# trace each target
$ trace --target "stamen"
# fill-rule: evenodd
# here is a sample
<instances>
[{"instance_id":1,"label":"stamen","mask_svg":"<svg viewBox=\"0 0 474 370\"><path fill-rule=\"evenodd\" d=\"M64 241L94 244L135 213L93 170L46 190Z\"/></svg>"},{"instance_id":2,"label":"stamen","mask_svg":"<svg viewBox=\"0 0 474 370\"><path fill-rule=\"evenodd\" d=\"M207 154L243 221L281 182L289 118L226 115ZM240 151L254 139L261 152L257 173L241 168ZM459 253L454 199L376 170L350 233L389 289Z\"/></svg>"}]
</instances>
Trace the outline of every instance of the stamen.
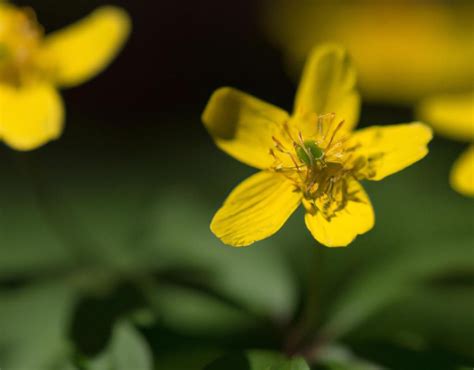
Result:
<instances>
[{"instance_id":1,"label":"stamen","mask_svg":"<svg viewBox=\"0 0 474 370\"><path fill-rule=\"evenodd\" d=\"M276 148L280 151L284 153L285 153L289 152L287 150L279 140L274 136L272 136L272 140L275 142Z\"/></svg>"},{"instance_id":2,"label":"stamen","mask_svg":"<svg viewBox=\"0 0 474 370\"><path fill-rule=\"evenodd\" d=\"M295 157L293 153L285 148L285 146L274 136L272 136L272 138L275 143L276 148L282 153L288 155L293 163L295 167L293 168L296 169L299 173L300 169L300 166L299 166ZM274 156L276 159L276 156L272 149L270 154Z\"/></svg>"},{"instance_id":3,"label":"stamen","mask_svg":"<svg viewBox=\"0 0 474 370\"><path fill-rule=\"evenodd\" d=\"M357 148L355 145L349 146L348 141L349 137L341 132L345 121L341 121L336 125L334 121L336 117L334 113L305 117L315 129L315 136L311 135L305 138L302 132L292 127L286 121L283 127L282 136L272 137L275 146L270 150L270 154L275 160L272 170L281 174L291 181L302 195L312 212L320 212L323 217L330 220L346 207L348 202L355 198L349 191L349 179L356 171L353 166L354 152ZM290 162L283 156L287 156L292 160Z\"/></svg>"},{"instance_id":4,"label":"stamen","mask_svg":"<svg viewBox=\"0 0 474 370\"><path fill-rule=\"evenodd\" d=\"M295 148L298 158L304 162L306 164L311 167L313 166L314 160L313 162L313 157L311 152L305 144L303 138L302 133L298 132L299 145L295 143Z\"/></svg>"},{"instance_id":5,"label":"stamen","mask_svg":"<svg viewBox=\"0 0 474 370\"><path fill-rule=\"evenodd\" d=\"M344 120L342 121L338 124L336 128L333 132L330 140L327 146L328 147L330 147L337 133L341 128L343 125L345 121Z\"/></svg>"},{"instance_id":6,"label":"stamen","mask_svg":"<svg viewBox=\"0 0 474 370\"><path fill-rule=\"evenodd\" d=\"M288 122L285 122L283 127L284 127L285 132L288 136L288 137L292 142L296 142L295 141L292 136L291 132L288 125Z\"/></svg>"},{"instance_id":7,"label":"stamen","mask_svg":"<svg viewBox=\"0 0 474 370\"><path fill-rule=\"evenodd\" d=\"M321 135L324 142L326 140L326 136L328 133L330 125L334 119L335 117L335 113L326 113L328 114L321 115L320 114L319 119L321 130L320 137ZM330 123L327 125L327 129L326 130L323 126L327 120Z\"/></svg>"},{"instance_id":8,"label":"stamen","mask_svg":"<svg viewBox=\"0 0 474 370\"><path fill-rule=\"evenodd\" d=\"M322 116L319 116L317 121L318 135L318 136L322 137L323 135L323 131Z\"/></svg>"}]
</instances>

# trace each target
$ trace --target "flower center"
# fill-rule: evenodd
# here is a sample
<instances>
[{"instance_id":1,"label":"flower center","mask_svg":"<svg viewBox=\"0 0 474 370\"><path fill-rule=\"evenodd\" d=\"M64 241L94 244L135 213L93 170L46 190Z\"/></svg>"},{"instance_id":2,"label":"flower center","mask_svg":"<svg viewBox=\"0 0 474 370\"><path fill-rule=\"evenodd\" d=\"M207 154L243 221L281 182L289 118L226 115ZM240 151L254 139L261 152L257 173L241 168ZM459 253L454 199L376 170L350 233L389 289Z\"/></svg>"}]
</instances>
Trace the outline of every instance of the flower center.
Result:
<instances>
[{"instance_id":1,"label":"flower center","mask_svg":"<svg viewBox=\"0 0 474 370\"><path fill-rule=\"evenodd\" d=\"M42 32L41 28L37 22L33 11L28 8L22 9L17 8L10 5L0 5L0 83L6 83L16 85L21 84L24 80L34 69L35 58L39 50L39 46L42 38Z\"/></svg>"},{"instance_id":2,"label":"flower center","mask_svg":"<svg viewBox=\"0 0 474 370\"><path fill-rule=\"evenodd\" d=\"M295 184L295 188L302 193L305 205L310 212L321 211L329 219L339 210L343 208L352 195L349 191L348 180L355 176L354 168L348 164L353 148L346 146L347 136L342 134L341 130L343 123L334 124L334 114L318 116L314 123L314 130L306 130L315 134L303 138L303 133L292 125L286 124L282 134L278 137L273 137L276 146L269 152L275 160L272 170L282 174ZM304 122L303 127L311 127L312 122Z\"/></svg>"}]
</instances>

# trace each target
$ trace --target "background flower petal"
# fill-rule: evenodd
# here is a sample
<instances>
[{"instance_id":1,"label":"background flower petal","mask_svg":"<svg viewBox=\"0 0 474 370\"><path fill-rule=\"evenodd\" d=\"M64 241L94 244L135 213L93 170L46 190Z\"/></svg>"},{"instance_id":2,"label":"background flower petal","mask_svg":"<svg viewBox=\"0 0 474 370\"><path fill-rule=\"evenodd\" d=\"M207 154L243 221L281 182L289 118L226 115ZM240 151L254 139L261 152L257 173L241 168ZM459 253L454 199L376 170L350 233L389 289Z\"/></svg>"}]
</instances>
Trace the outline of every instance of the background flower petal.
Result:
<instances>
[{"instance_id":1,"label":"background flower petal","mask_svg":"<svg viewBox=\"0 0 474 370\"><path fill-rule=\"evenodd\" d=\"M432 132L430 128L424 124L415 122L410 124L404 124L385 126L373 126L355 132L351 138L349 145L359 146L354 156L356 161L361 156L367 160L367 164L365 170L365 177L371 180L380 180L405 168L423 158L428 153L428 149L427 145L432 138Z\"/></svg>"},{"instance_id":2,"label":"background flower petal","mask_svg":"<svg viewBox=\"0 0 474 370\"><path fill-rule=\"evenodd\" d=\"M247 246L255 242L266 238L277 232L299 205L301 200L301 194L295 191L293 184L282 175L270 172L259 172L244 181L234 189L214 217L211 224L211 229L215 235L221 239L223 243L237 247Z\"/></svg>"},{"instance_id":3,"label":"background flower petal","mask_svg":"<svg viewBox=\"0 0 474 370\"><path fill-rule=\"evenodd\" d=\"M454 164L451 173L450 178L451 186L457 191L465 195L469 196L474 197L474 145L471 145L467 151L463 153L460 157Z\"/></svg>"},{"instance_id":4,"label":"background flower petal","mask_svg":"<svg viewBox=\"0 0 474 370\"><path fill-rule=\"evenodd\" d=\"M305 222L307 227L315 239L320 243L328 247L341 247L346 246L352 242L358 235L365 233L373 228L375 218L372 206L368 196L358 181L351 179L348 183L348 191L354 194L358 201L349 200L346 206L341 210L337 212L335 216L328 220L319 211L314 214L307 212L305 216Z\"/></svg>"},{"instance_id":5,"label":"background flower petal","mask_svg":"<svg viewBox=\"0 0 474 370\"><path fill-rule=\"evenodd\" d=\"M358 93L355 88L356 80L356 72L351 62L345 49L336 45L329 44L315 48L310 54L305 66L295 100L295 104L294 108L295 112L324 114L331 113L336 113L335 123L345 120L345 128L349 130L353 128L358 122L360 107L360 98Z\"/></svg>"},{"instance_id":6,"label":"background flower petal","mask_svg":"<svg viewBox=\"0 0 474 370\"><path fill-rule=\"evenodd\" d=\"M283 110L236 89L225 87L215 91L208 103L202 116L203 122L218 146L224 151L242 162L254 167L262 169L269 168L274 161L273 157L269 154L269 150L275 146L272 136L281 133L283 123L289 118L287 113Z\"/></svg>"},{"instance_id":7,"label":"background flower petal","mask_svg":"<svg viewBox=\"0 0 474 370\"><path fill-rule=\"evenodd\" d=\"M106 6L98 9L85 18L63 29L53 33L46 38L44 46L45 57L54 65L53 73L56 82L65 87L71 87L82 83L100 73L113 59L120 50L129 35L131 22L126 12L118 7Z\"/></svg>"},{"instance_id":8,"label":"background flower petal","mask_svg":"<svg viewBox=\"0 0 474 370\"><path fill-rule=\"evenodd\" d=\"M471 93L439 95L429 98L420 103L417 109L417 114L420 119L432 125L434 129L442 135L454 139L466 141L474 141L474 92Z\"/></svg>"},{"instance_id":9,"label":"background flower petal","mask_svg":"<svg viewBox=\"0 0 474 370\"><path fill-rule=\"evenodd\" d=\"M315 45L328 40L339 43L349 50L357 69L360 89L365 100L375 102L411 104L430 94L442 92L452 92L472 88L474 53L472 45L472 20L474 16L474 5L468 1L381 1L359 0L350 1L284 0L274 0L265 5L262 22L266 27L270 41L282 51L291 73L295 75L302 65L307 53Z\"/></svg>"},{"instance_id":10,"label":"background flower petal","mask_svg":"<svg viewBox=\"0 0 474 370\"><path fill-rule=\"evenodd\" d=\"M11 147L18 150L32 150L44 144L49 141L59 137L63 128L64 110L62 100L53 86L45 84L31 85L18 88L0 84L0 138Z\"/></svg>"}]
</instances>

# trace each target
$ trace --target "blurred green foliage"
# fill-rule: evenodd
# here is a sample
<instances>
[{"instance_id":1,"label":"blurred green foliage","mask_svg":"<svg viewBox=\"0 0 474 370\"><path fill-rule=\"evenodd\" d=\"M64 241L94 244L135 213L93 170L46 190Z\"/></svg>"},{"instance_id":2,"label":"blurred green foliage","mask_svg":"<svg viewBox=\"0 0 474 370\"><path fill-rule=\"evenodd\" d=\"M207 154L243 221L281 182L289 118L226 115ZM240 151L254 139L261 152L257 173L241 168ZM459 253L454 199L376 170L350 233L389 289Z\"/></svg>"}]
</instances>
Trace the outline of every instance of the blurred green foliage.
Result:
<instances>
[{"instance_id":1,"label":"blurred green foliage","mask_svg":"<svg viewBox=\"0 0 474 370\"><path fill-rule=\"evenodd\" d=\"M259 351L250 351L248 352L225 356L215 361L203 370L218 370L222 369L237 370L252 370L257 369L280 370L310 370L304 359L300 358L287 359L285 356L271 352Z\"/></svg>"},{"instance_id":2,"label":"blurred green foliage","mask_svg":"<svg viewBox=\"0 0 474 370\"><path fill-rule=\"evenodd\" d=\"M287 347L289 335L299 322L311 288L317 301L304 337L306 345L314 346L317 369L420 369L455 369L473 364L472 340L474 333L474 288L473 214L472 201L452 192L447 182L448 168L462 146L438 139L432 143L430 156L415 166L378 184L366 184L377 214L376 228L345 249L330 249L315 245L297 213L277 236L249 248L235 249L221 245L209 231L209 220L229 189L253 171L216 151L195 117L170 120L170 124L158 130L152 126L101 128L88 118L75 116L65 139L28 155L2 150L0 162L4 188L0 195L0 365L4 370L45 369L71 370L134 369L227 369L245 362L239 369L308 369L303 360L291 360L278 354Z\"/></svg>"}]
</instances>

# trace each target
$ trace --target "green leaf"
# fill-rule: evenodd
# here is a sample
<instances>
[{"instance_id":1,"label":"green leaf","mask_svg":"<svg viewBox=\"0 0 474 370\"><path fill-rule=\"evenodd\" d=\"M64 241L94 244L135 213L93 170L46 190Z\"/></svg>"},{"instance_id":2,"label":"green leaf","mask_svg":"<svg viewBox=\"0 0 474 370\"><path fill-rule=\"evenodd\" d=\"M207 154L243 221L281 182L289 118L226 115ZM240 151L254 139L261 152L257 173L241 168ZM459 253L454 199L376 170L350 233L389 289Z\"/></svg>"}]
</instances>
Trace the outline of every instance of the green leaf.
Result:
<instances>
[{"instance_id":1,"label":"green leaf","mask_svg":"<svg viewBox=\"0 0 474 370\"><path fill-rule=\"evenodd\" d=\"M201 271L201 275L196 277L199 281L220 293L238 302L252 312L284 321L290 319L296 307L297 291L295 277L291 270L290 265L279 247L270 241L261 242L257 247L238 249L222 245L209 229L209 221L212 217L213 211L189 191L177 191L162 194L149 218L149 240L145 242L149 247L147 260L154 261L160 269L187 269ZM271 283L271 290L267 287Z\"/></svg>"},{"instance_id":2,"label":"green leaf","mask_svg":"<svg viewBox=\"0 0 474 370\"><path fill-rule=\"evenodd\" d=\"M88 370L151 370L153 367L152 355L147 343L133 326L125 322L120 322L115 326L111 341L106 350L97 358L89 363Z\"/></svg>"},{"instance_id":3,"label":"green leaf","mask_svg":"<svg viewBox=\"0 0 474 370\"><path fill-rule=\"evenodd\" d=\"M340 336L345 334L361 323L387 306L396 302L411 294L418 289L422 289L422 283L431 276L463 266L467 268L473 267L474 261L466 258L472 246L472 239L457 242L456 248L448 248L452 240L440 240L435 244L430 245L432 251L438 251L427 256L425 250L414 247L411 252L405 252L394 258L389 262L387 261L356 277L348 290L335 302L330 319L325 324L323 330L333 336Z\"/></svg>"},{"instance_id":4,"label":"green leaf","mask_svg":"<svg viewBox=\"0 0 474 370\"><path fill-rule=\"evenodd\" d=\"M78 368L70 362L68 360L66 363L62 364L61 365L53 369L56 370L81 370Z\"/></svg>"},{"instance_id":5,"label":"green leaf","mask_svg":"<svg viewBox=\"0 0 474 370\"><path fill-rule=\"evenodd\" d=\"M58 284L39 284L15 291L7 292L0 292L0 350L1 368L7 370L22 370L27 369L50 370L59 361L66 356L69 349L66 332L76 298L76 293L66 285Z\"/></svg>"},{"instance_id":6,"label":"green leaf","mask_svg":"<svg viewBox=\"0 0 474 370\"><path fill-rule=\"evenodd\" d=\"M466 287L438 287L426 286L421 290L417 291L399 302L382 310L363 325L354 335L353 341L381 340L394 343L414 350L428 348L443 348L457 354L469 357L474 361L474 356L471 343L474 332L474 297L472 293L472 286Z\"/></svg>"},{"instance_id":7,"label":"green leaf","mask_svg":"<svg viewBox=\"0 0 474 370\"><path fill-rule=\"evenodd\" d=\"M180 333L198 335L215 335L219 334L223 335L231 333L242 332L255 324L255 320L244 312L233 306L219 300L213 297L191 289L177 286L158 285L156 289L150 296L161 322L168 327L172 328Z\"/></svg>"},{"instance_id":8,"label":"green leaf","mask_svg":"<svg viewBox=\"0 0 474 370\"><path fill-rule=\"evenodd\" d=\"M328 346L324 346L318 350L318 369L321 367L328 370L382 370L382 367L359 357L353 353L350 349L342 345L337 344L333 344Z\"/></svg>"},{"instance_id":9,"label":"green leaf","mask_svg":"<svg viewBox=\"0 0 474 370\"><path fill-rule=\"evenodd\" d=\"M146 216L149 200L156 191L151 186L152 181L146 181L143 177L151 173L144 168L144 163L131 158L126 161L117 161L113 156L99 155L92 159L60 165L55 161L55 166L50 166L48 160L41 158L35 161L35 175L45 194L44 205L54 217L57 225L65 230L71 240L78 245L68 245L68 248L78 248L83 262L90 264L100 264L122 270L136 268L141 264L137 259L137 242L140 238L141 224ZM80 152L88 157L92 154Z\"/></svg>"},{"instance_id":10,"label":"green leaf","mask_svg":"<svg viewBox=\"0 0 474 370\"><path fill-rule=\"evenodd\" d=\"M0 279L34 275L40 272L53 269L59 266L63 267L70 266L73 261L73 255L57 234L54 227L41 209L37 199L34 195L32 185L26 176L22 175L20 170L15 168L17 162L0 160L0 170L3 175L2 188L0 195Z\"/></svg>"},{"instance_id":11,"label":"green leaf","mask_svg":"<svg viewBox=\"0 0 474 370\"><path fill-rule=\"evenodd\" d=\"M436 370L458 370L460 366L474 365L473 361L456 355L440 348L421 348L415 349L402 345L381 341L367 341L356 346L352 346L354 352L361 356L373 359L385 369L406 370L431 369Z\"/></svg>"},{"instance_id":12,"label":"green leaf","mask_svg":"<svg viewBox=\"0 0 474 370\"><path fill-rule=\"evenodd\" d=\"M157 354L157 366L156 370L202 370L204 366L223 354L223 351L209 348L194 348L185 347L185 348L168 351L164 353Z\"/></svg>"},{"instance_id":13,"label":"green leaf","mask_svg":"<svg viewBox=\"0 0 474 370\"><path fill-rule=\"evenodd\" d=\"M311 370L305 360L299 357L292 358L290 359L278 353L267 351L254 350L245 352L228 355L218 359L204 368L204 370L286 370Z\"/></svg>"}]
</instances>

